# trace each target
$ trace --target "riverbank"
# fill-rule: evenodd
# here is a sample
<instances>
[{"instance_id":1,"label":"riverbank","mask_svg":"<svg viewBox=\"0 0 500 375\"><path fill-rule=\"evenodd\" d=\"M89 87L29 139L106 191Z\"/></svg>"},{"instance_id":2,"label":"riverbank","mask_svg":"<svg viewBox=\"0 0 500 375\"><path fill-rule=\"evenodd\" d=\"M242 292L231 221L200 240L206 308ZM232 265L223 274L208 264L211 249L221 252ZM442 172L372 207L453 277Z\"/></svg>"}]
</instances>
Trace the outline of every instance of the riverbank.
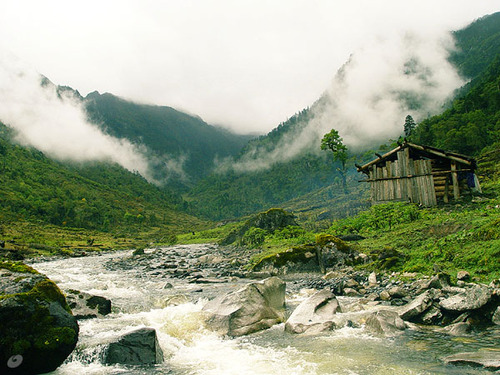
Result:
<instances>
[{"instance_id":1,"label":"riverbank","mask_svg":"<svg viewBox=\"0 0 500 375\"><path fill-rule=\"evenodd\" d=\"M250 272L241 264L252 255L249 251L244 258L234 249L210 245L184 245L147 250L142 255L135 255L131 251L46 261L32 265L52 278L64 290L75 289L106 297L112 301L112 313L104 317L80 321L80 340L76 350L56 374L71 374L79 371L92 374L108 373L117 374L126 369L131 374L158 374L166 372L173 374L232 374L236 372L252 374L351 374L434 374L438 373L457 374L483 374L485 370L444 364L443 358L463 352L479 352L495 348L500 336L499 326L490 325L481 330L473 330L455 335L442 331L438 327L412 323L398 335L388 337L368 331L365 326L367 316L380 309L398 310L404 297L385 300L375 299L369 294L353 297L346 295L345 291L354 279L361 286L374 277L370 273L347 268L327 277L320 273L307 273L279 275L286 283L286 317L317 290L338 288L339 283L343 284L344 292L336 297L343 312L336 314L335 328L315 335L294 335L284 332L284 324L279 324L270 329L238 338L217 335L204 322L203 306L210 300L236 291L269 275L264 272ZM100 359L104 344L115 340L122 335L141 327L151 327L157 330L159 343L164 352L165 362L154 367L131 368L123 365L103 365ZM378 274L372 292L382 295L395 287L407 289L421 277L413 275ZM421 279L436 288L436 280ZM406 298L414 298L411 291Z\"/></svg>"},{"instance_id":2,"label":"riverbank","mask_svg":"<svg viewBox=\"0 0 500 375\"><path fill-rule=\"evenodd\" d=\"M50 277L68 295L76 290L111 300L111 312L103 316L79 320L80 335L76 350L54 374L117 374L126 371L132 374L215 374L232 374L243 371L249 374L351 374L389 374L434 373L463 374L463 368L446 364L443 358L463 352L489 354L500 338L500 326L492 324L451 331L442 330L446 327L435 322L431 325L406 319L404 328L395 334L377 333L368 328L367 319L371 316L380 318L378 311L388 311L397 314L423 293L433 293L432 302L440 302L460 293L457 287L466 290L477 287L484 288L480 284L463 281L459 285L445 285L450 280L442 274L427 278L420 275L389 273L376 274L347 267L324 274L317 272L279 274L286 284L284 322L298 307L317 292L323 290L334 291L340 309L328 318L327 330L319 333L298 335L285 332L284 324L278 324L269 329L237 338L218 334L206 323L204 306L210 301L238 291L271 275L266 271L249 271L245 266L253 251L241 253L238 249L211 245L179 245L163 248L147 249L143 252L123 251L67 258L39 258L29 262L33 267ZM107 345L120 340L125 335L145 327L154 328L165 360L154 366L129 367L123 364L106 365L103 358ZM474 323L471 316L462 316L461 327ZM466 367L467 374L482 374L484 370ZM487 288L498 295L497 286Z\"/></svg>"}]
</instances>

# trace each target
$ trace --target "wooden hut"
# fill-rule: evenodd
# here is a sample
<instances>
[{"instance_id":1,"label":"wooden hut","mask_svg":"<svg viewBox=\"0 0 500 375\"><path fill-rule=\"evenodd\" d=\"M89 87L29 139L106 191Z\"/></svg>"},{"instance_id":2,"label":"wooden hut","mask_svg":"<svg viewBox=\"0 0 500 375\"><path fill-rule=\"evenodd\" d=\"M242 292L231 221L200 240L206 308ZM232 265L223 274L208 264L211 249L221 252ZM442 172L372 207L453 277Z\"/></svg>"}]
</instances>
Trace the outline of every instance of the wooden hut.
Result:
<instances>
[{"instance_id":1,"label":"wooden hut","mask_svg":"<svg viewBox=\"0 0 500 375\"><path fill-rule=\"evenodd\" d=\"M376 154L376 159L362 166L357 165L358 171L363 173L369 178L363 181L370 183L371 189L371 196L372 202L398 201L408 201L428 206L436 206L439 200L447 203L450 198L457 199L463 194L474 188L479 190L479 183L475 175L476 163L473 158L463 155L438 149L433 147L417 145L405 141L397 147L383 155Z\"/></svg>"}]
</instances>

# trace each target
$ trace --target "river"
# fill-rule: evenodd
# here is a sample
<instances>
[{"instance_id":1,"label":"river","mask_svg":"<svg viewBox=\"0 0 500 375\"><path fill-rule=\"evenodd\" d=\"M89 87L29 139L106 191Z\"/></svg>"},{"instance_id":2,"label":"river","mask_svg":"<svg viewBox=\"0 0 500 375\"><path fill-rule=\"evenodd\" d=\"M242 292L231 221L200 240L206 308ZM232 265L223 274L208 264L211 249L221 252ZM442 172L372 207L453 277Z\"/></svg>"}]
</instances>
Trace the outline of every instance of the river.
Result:
<instances>
[{"instance_id":1,"label":"river","mask_svg":"<svg viewBox=\"0 0 500 375\"><path fill-rule=\"evenodd\" d=\"M237 374L294 375L333 374L358 375L397 374L479 374L492 373L484 370L446 365L441 361L442 357L459 352L498 347L498 328L468 337L454 337L429 331L406 330L404 334L391 338L378 337L366 333L362 327L352 328L346 327L323 334L313 336L285 334L283 324L259 333L239 338L220 337L203 326L201 312L204 303L216 295L237 289L250 281L231 277L226 283L196 284L151 267L123 267L123 261L131 258L131 252L115 252L100 255L38 262L30 264L56 282L62 290L74 289L109 298L113 305L113 312L105 317L80 321L80 334L77 347L64 364L51 374L57 375L94 374L185 374L210 375ZM120 335L141 327L155 327L165 358L164 363L151 367L129 367L118 365L103 365L99 360L106 344ZM185 262L212 251L214 245L189 245L156 250L157 255L148 259L160 262L173 255L177 262ZM291 290L287 292L287 304L292 308L308 295L305 291ZM339 297L340 304L353 302L347 298Z\"/></svg>"}]
</instances>

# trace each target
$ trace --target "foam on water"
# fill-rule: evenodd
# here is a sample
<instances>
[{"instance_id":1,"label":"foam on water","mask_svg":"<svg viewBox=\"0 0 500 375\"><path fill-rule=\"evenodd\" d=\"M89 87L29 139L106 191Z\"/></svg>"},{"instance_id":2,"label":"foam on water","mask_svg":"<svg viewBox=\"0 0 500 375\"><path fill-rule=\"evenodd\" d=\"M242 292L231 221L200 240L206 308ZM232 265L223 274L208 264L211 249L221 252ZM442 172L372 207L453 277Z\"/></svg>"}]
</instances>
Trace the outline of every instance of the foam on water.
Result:
<instances>
[{"instance_id":1,"label":"foam on water","mask_svg":"<svg viewBox=\"0 0 500 375\"><path fill-rule=\"evenodd\" d=\"M205 292L211 286L205 286L197 301L179 298L176 305L168 305L168 297L190 293L197 286L178 279L149 279L135 269L105 268L106 262L113 262L131 254L127 252L38 263L34 267L54 280L63 290L74 289L111 298L113 305L113 313L103 318L79 321L80 333L77 348L63 365L52 374L61 375L87 374L91 375L118 374L143 375L169 374L176 375L357 375L392 375L463 374L460 368L446 366L439 361L440 357L451 352L449 346L445 352L441 350L440 338L423 334L407 334L394 338L375 337L365 332L363 327L343 327L327 333L313 336L287 334L284 330L284 324L277 325L268 330L241 338L222 337L204 327L202 308L207 299ZM101 362L105 345L121 335L143 327L155 328L165 359L164 363L150 367L105 366ZM291 295L287 295L287 304L295 306L312 294L310 289ZM214 288L239 288L242 284L225 284ZM482 374L487 372L476 369L467 369L469 374ZM364 312L353 311L342 315L348 318ZM174 287L167 290L162 287L168 280ZM351 300L339 298L341 302L349 304ZM189 252L189 245L178 249ZM203 248L198 245L192 248L198 251ZM451 342L445 337L443 345Z\"/></svg>"}]
</instances>

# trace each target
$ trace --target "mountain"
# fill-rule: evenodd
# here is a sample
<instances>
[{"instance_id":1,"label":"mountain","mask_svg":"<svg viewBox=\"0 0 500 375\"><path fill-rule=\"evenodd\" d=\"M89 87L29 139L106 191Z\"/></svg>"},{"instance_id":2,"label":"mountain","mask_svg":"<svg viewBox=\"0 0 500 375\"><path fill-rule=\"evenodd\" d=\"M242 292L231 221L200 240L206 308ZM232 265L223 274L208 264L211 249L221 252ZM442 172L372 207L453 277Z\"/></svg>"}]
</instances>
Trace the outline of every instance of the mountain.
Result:
<instances>
[{"instance_id":1,"label":"mountain","mask_svg":"<svg viewBox=\"0 0 500 375\"><path fill-rule=\"evenodd\" d=\"M244 215L278 205L295 210L299 210L314 221L322 217L330 219L346 217L368 206L365 184L356 183L359 178L353 169L354 163L362 164L373 157L373 151L368 150L352 154L349 163L348 181L351 194L345 195L341 193L340 176L337 170L339 166L329 154L319 152L319 144L313 150L310 146L287 160L272 159L274 155L286 155L287 150L286 144L294 142L303 129L319 114L329 99L325 95L310 107L296 114L269 133L250 142L234 160L234 164L241 167L223 173L213 174L197 184L186 198L193 212L212 219L223 219ZM458 96L449 109L442 115L422 121L413 137L415 142L478 156L483 148L494 143L499 136L498 93L498 56L500 52L500 12L479 19L464 29L454 32L457 48L449 58L463 76L472 81L459 91ZM420 105L418 98L401 95L401 104L409 108L416 108ZM267 162L267 169L256 170L244 169L245 165L257 164ZM344 69L349 69L349 61L340 70L338 76L341 80ZM391 145L380 145L380 152Z\"/></svg>"},{"instance_id":2,"label":"mountain","mask_svg":"<svg viewBox=\"0 0 500 375\"><path fill-rule=\"evenodd\" d=\"M266 135L248 141L250 137L237 135L207 124L203 120L168 107L133 103L109 94L91 93L84 98L70 87L58 87L59 91L69 91L85 105L89 118L109 134L145 146L151 163L156 166L158 179L166 178L163 166L171 166L170 171L178 171L167 186L160 187L150 184L138 174L129 172L118 165L102 163L86 164L72 164L54 161L35 149L13 143L11 129L0 123L0 175L2 182L0 189L0 221L28 220L70 228L75 227L117 233L140 233L146 229L166 233L195 230L207 224L201 219L222 220L240 217L278 205L298 213L302 220L312 226L354 214L368 206L367 184L360 184L353 165L371 159L375 150L353 153L348 161L347 183L350 194L344 194L340 175L337 170L341 165L330 154L315 147L305 148L293 155L286 146L290 141L300 142L297 136L321 111L326 99L322 97L310 107L294 115ZM412 136L412 141L478 156L483 149L498 147L500 116L500 47L497 40L500 30L499 13L476 21L466 29L456 32L457 43L462 49L450 57L471 80L445 112L420 122ZM381 153L391 147L390 143L379 147Z\"/></svg>"},{"instance_id":3,"label":"mountain","mask_svg":"<svg viewBox=\"0 0 500 375\"><path fill-rule=\"evenodd\" d=\"M455 99L451 108L441 114L422 121L416 129L415 133L411 138L415 142L465 154L478 156L484 148L500 141L500 52L493 61L469 86L469 91Z\"/></svg>"},{"instance_id":4,"label":"mountain","mask_svg":"<svg viewBox=\"0 0 500 375\"><path fill-rule=\"evenodd\" d=\"M0 177L2 182L0 188L0 234L2 234L2 223L11 223L20 220L27 220L69 228L84 228L104 232L136 234L144 230L146 226L151 230L169 233L182 232L206 225L203 221L181 212L185 203L181 198L170 190L152 185L139 175L130 172L115 164L104 163L84 164L69 164L56 161L47 157L41 152L33 148L20 146L12 141L13 130L0 122Z\"/></svg>"},{"instance_id":5,"label":"mountain","mask_svg":"<svg viewBox=\"0 0 500 375\"><path fill-rule=\"evenodd\" d=\"M85 106L91 121L100 125L106 133L118 138L125 138L136 144L147 146L152 163L157 164L157 179L164 180L167 176L163 171L167 170L170 184L178 182L188 186L201 179L214 169L215 162L237 154L252 137L247 135L238 135L217 127L208 124L198 117L189 115L166 106L159 106L139 104L122 99L108 93L102 94L94 92L87 95L84 99Z\"/></svg>"},{"instance_id":6,"label":"mountain","mask_svg":"<svg viewBox=\"0 0 500 375\"><path fill-rule=\"evenodd\" d=\"M461 74L468 79L473 79L482 73L493 61L500 50L500 11L491 15L485 16L475 21L466 27L453 33L456 43L456 50L451 53L450 60L458 69Z\"/></svg>"}]
</instances>

